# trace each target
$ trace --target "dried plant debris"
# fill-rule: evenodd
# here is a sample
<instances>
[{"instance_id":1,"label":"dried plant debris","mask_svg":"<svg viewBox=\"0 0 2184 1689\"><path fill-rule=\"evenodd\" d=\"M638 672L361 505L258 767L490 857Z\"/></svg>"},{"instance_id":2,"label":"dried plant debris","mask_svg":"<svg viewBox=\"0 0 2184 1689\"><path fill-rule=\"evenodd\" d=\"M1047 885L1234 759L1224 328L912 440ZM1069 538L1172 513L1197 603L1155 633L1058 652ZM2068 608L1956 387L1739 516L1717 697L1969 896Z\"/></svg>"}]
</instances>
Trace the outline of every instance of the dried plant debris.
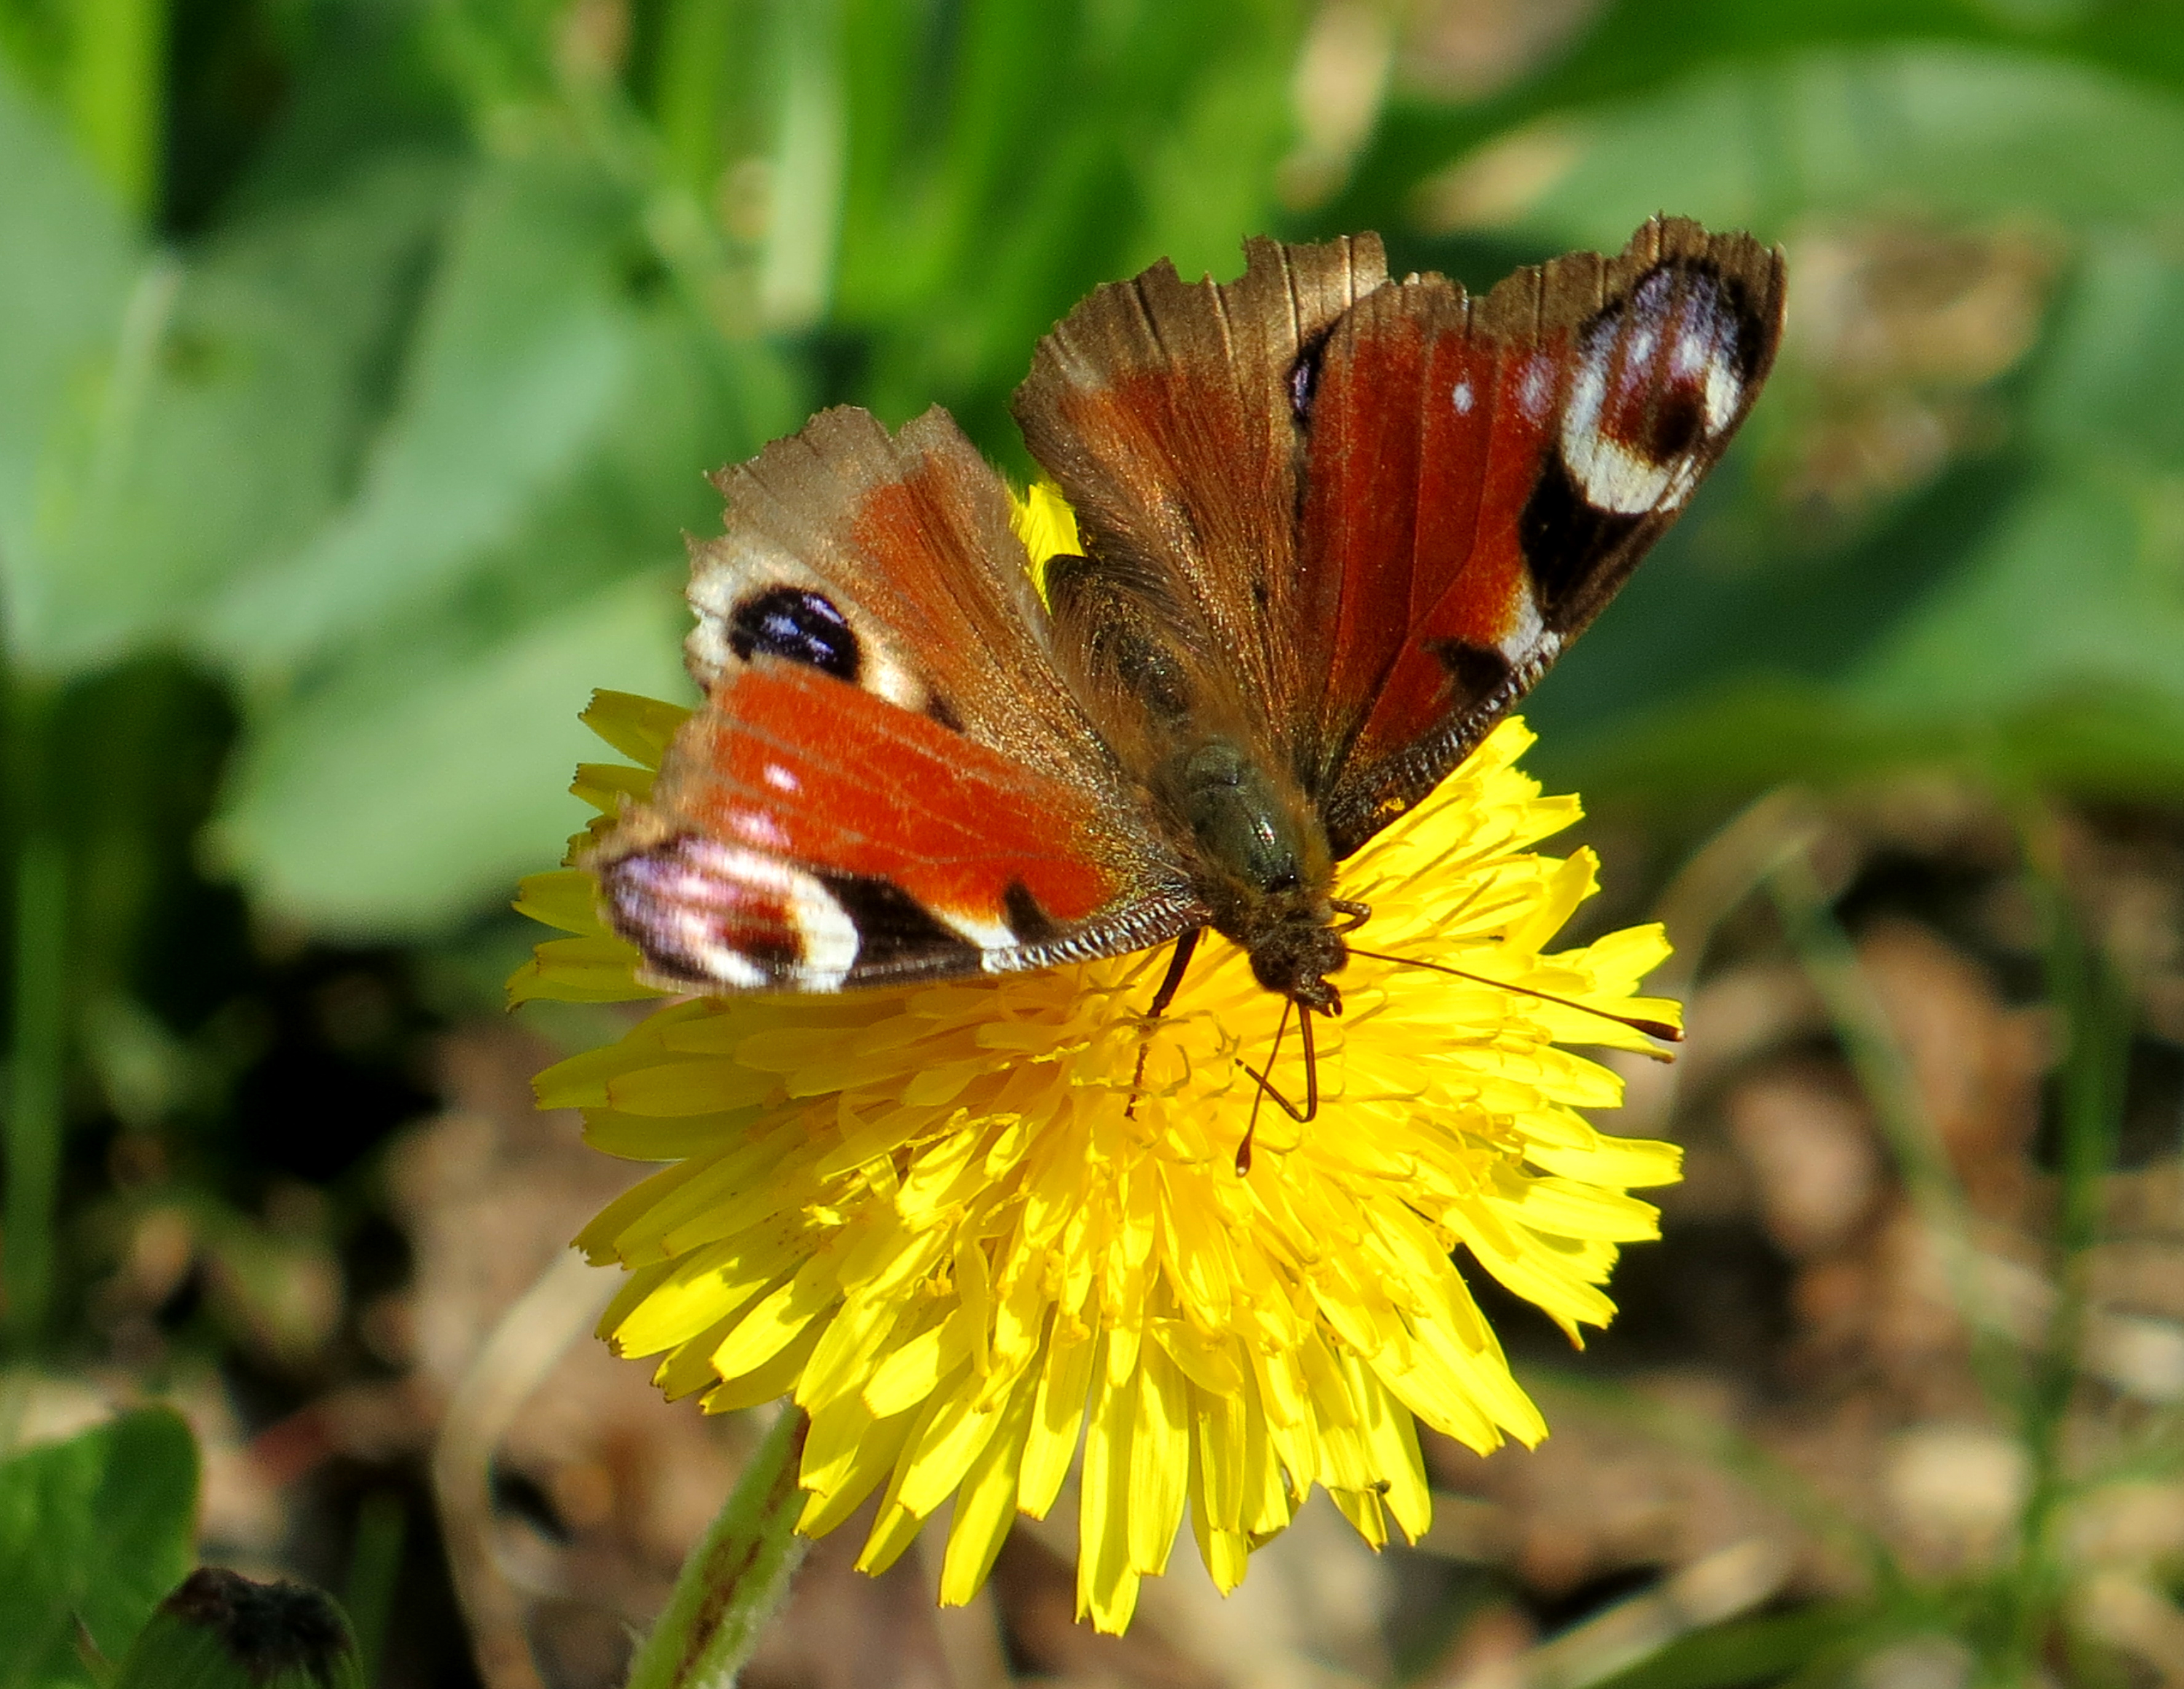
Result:
<instances>
[{"instance_id":1,"label":"dried plant debris","mask_svg":"<svg viewBox=\"0 0 2184 1689\"><path fill-rule=\"evenodd\" d=\"M2000 447L2007 438L2008 409L1996 386L2025 359L2037 341L2066 247L2057 234L2023 222L1972 229L1880 220L1810 224L1791 240L1798 292L1785 335L1782 387L1791 397L1778 407L1774 426L1792 437L1776 444L1783 495L1795 506L1840 524L1898 499L1929 482L1958 456Z\"/></svg>"},{"instance_id":2,"label":"dried plant debris","mask_svg":"<svg viewBox=\"0 0 2184 1689\"><path fill-rule=\"evenodd\" d=\"M1709 914L1716 935L1691 994L1685 1059L1646 1095L1657 1123L1687 1146L1686 1182L1663 1193L1664 1242L1630 1251L1616 1282L1624 1314L1580 1359L1539 1333L1516 1338L1556 1430L1540 1451L1476 1458L1440 1442L1429 1453L1442 1496L1428 1550L1488 1572L1487 1591L1446 1639L1429 1680L1442 1683L1596 1682L1690 1633L1692 1601L1722 1618L1869 1599L1876 1555L1919 1589L1999 1587L2014 1577L2039 1454L1987 1372L2037 1364L2064 1290L2056 1253L2058 1077L2067 1028L2043 992L2040 911L2008 817L1969 789L1913 782L1862 793L1811 815L1802 850L1825 865L1830 901L1895 1046L1955 1218L1915 1186L1807 972L1763 906ZM2100 1241L2086 1256L2068 1414L2053 1435L2072 1491L2054 1521L2061 1590L2047 1617L2133 1671L2174 1674L2184 1627L2165 1582L2184 1540L2176 1422L2184 1396L2184 1062L2169 1060L2183 884L2173 822L2142 815L2075 815L2059 823L2073 911L2127 987L2134 1027L2118 1168L2105 1177ZM1909 1681L1929 1668L1969 1672L1961 1643L1875 1642L1860 1681Z\"/></svg>"}]
</instances>

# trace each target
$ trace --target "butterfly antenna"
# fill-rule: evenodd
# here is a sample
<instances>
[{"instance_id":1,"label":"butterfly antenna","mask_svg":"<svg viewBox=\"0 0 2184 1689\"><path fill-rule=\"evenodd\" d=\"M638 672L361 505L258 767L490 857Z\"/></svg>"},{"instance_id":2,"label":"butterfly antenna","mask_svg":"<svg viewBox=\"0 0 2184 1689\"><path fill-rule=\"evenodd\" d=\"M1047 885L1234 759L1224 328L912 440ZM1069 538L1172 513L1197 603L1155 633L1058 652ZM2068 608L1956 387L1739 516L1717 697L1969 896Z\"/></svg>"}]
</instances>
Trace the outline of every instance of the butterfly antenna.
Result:
<instances>
[{"instance_id":1,"label":"butterfly antenna","mask_svg":"<svg viewBox=\"0 0 2184 1689\"><path fill-rule=\"evenodd\" d=\"M1245 1064L1245 1067L1256 1083L1252 1108L1245 1132L1235 1155L1235 1168L1239 1178L1247 1175L1251 1166L1251 1154L1260 1108L1267 1094L1273 1093L1285 1109L1290 1106L1272 1087L1264 1073ZM1284 997L1284 1006L1267 1064L1271 1067L1287 1030L1295 1001Z\"/></svg>"},{"instance_id":2,"label":"butterfly antenna","mask_svg":"<svg viewBox=\"0 0 2184 1689\"><path fill-rule=\"evenodd\" d=\"M1602 1018L1666 1042L1679 1043L1684 1040L1683 1030L1672 1023L1643 1017L1622 1015L1540 990L1423 960L1401 957L1350 946L1350 954L1398 966L1427 969L1521 995Z\"/></svg>"},{"instance_id":3,"label":"butterfly antenna","mask_svg":"<svg viewBox=\"0 0 2184 1689\"><path fill-rule=\"evenodd\" d=\"M1152 1025L1162 1018L1176 995L1203 930L1195 927L1181 934L1176 941L1167 971L1148 1008L1146 1023L1140 1028L1130 1097L1125 1110L1125 1118L1134 1118L1147 1060Z\"/></svg>"}]
</instances>

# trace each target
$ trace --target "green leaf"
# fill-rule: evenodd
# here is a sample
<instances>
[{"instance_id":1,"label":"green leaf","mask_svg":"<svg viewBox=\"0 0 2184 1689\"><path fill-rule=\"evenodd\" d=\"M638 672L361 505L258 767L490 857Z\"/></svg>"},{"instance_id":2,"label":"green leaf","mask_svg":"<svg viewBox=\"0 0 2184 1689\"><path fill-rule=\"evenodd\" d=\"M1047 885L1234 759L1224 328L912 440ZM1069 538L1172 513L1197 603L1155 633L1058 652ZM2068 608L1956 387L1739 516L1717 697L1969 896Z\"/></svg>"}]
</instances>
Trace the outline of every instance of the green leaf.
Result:
<instances>
[{"instance_id":1,"label":"green leaf","mask_svg":"<svg viewBox=\"0 0 2184 1689\"><path fill-rule=\"evenodd\" d=\"M1638 222L1663 208L1720 226L1749 226L1772 238L1804 213L1883 213L1947 220L1988 218L2035 209L2065 226L2146 217L2184 201L2184 102L2107 70L2012 51L1969 47L1890 44L1719 64L1635 98L1549 115L1505 135L1418 189L1414 209L1429 227L1514 231L1549 244L1618 245Z\"/></svg>"},{"instance_id":2,"label":"green leaf","mask_svg":"<svg viewBox=\"0 0 2184 1689\"><path fill-rule=\"evenodd\" d=\"M519 875L553 863L590 811L566 793L577 762L596 755L596 743L577 719L595 686L661 696L687 696L677 641L686 621L673 581L655 571L638 577L480 649L420 631L406 655L388 649L269 719L248 750L215 839L220 850L251 880L263 908L326 932L378 937L421 934L509 894Z\"/></svg>"},{"instance_id":3,"label":"green leaf","mask_svg":"<svg viewBox=\"0 0 2184 1689\"><path fill-rule=\"evenodd\" d=\"M148 210L158 201L169 28L168 7L160 0L80 0L69 8L68 55L61 81L79 146L119 195L136 211Z\"/></svg>"},{"instance_id":4,"label":"green leaf","mask_svg":"<svg viewBox=\"0 0 2184 1689\"><path fill-rule=\"evenodd\" d=\"M2051 345L2025 408L2028 432L2042 449L2095 467L2107 462L2165 477L2184 470L2184 408L2176 399L2184 388L2184 260L2164 228L2143 232L2104 228L2083 242L2071 286L2062 301Z\"/></svg>"},{"instance_id":5,"label":"green leaf","mask_svg":"<svg viewBox=\"0 0 2184 1689\"><path fill-rule=\"evenodd\" d=\"M36 1689L92 1684L75 1648L78 1620L108 1658L120 1658L159 1600L191 1564L198 1474L196 1447L186 1424L170 1410L150 1409L131 1413L61 1444L31 1449L0 1463L0 1689Z\"/></svg>"},{"instance_id":6,"label":"green leaf","mask_svg":"<svg viewBox=\"0 0 2184 1689\"><path fill-rule=\"evenodd\" d=\"M202 625L210 647L247 672L279 673L332 644L378 627L456 580L481 551L504 543L597 438L629 376L632 325L619 261L627 231L622 200L583 164L543 156L490 167L473 186L457 219L393 414L369 454L357 495L295 550L245 574L212 605Z\"/></svg>"},{"instance_id":7,"label":"green leaf","mask_svg":"<svg viewBox=\"0 0 2184 1689\"><path fill-rule=\"evenodd\" d=\"M62 520L58 459L91 443L115 420L109 375L138 259L135 242L116 207L47 118L0 66L0 582L5 582L7 638L13 649L36 651L41 643L42 600L56 524Z\"/></svg>"},{"instance_id":8,"label":"green leaf","mask_svg":"<svg viewBox=\"0 0 2184 1689\"><path fill-rule=\"evenodd\" d=\"M1992 535L1953 577L1896 625L1851 677L1851 696L1877 713L1973 716L2021 705L2031 699L2109 686L2141 687L2184 700L2184 597L2170 559L2149 555L2148 503L2157 490L2122 470L2088 472L2059 465L2027 489Z\"/></svg>"},{"instance_id":9,"label":"green leaf","mask_svg":"<svg viewBox=\"0 0 2184 1689\"><path fill-rule=\"evenodd\" d=\"M166 258L142 282L111 379L113 423L84 443L70 468L66 522L52 522L24 594L31 610L19 636L28 656L47 668L77 668L177 634L237 573L283 565L349 496L415 313L415 298L459 176L438 160L409 155L380 159L315 198L289 202L231 226L186 259Z\"/></svg>"}]
</instances>

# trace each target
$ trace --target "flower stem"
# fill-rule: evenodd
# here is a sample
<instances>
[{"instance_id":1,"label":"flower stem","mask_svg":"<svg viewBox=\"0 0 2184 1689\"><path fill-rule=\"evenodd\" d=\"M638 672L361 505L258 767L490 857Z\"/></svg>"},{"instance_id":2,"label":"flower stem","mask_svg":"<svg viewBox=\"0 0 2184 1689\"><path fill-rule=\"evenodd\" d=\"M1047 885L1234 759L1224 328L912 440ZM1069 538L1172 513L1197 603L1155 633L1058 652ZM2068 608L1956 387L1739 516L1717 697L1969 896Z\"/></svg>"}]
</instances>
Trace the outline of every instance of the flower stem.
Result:
<instances>
[{"instance_id":1,"label":"flower stem","mask_svg":"<svg viewBox=\"0 0 2184 1689\"><path fill-rule=\"evenodd\" d=\"M803 1412L791 1405L785 1408L757 1448L723 1508L685 1561L665 1612L633 1659L626 1689L730 1689L767 1620L778 1608L808 1545L794 1530L802 1508L797 1474L808 1423Z\"/></svg>"}]
</instances>

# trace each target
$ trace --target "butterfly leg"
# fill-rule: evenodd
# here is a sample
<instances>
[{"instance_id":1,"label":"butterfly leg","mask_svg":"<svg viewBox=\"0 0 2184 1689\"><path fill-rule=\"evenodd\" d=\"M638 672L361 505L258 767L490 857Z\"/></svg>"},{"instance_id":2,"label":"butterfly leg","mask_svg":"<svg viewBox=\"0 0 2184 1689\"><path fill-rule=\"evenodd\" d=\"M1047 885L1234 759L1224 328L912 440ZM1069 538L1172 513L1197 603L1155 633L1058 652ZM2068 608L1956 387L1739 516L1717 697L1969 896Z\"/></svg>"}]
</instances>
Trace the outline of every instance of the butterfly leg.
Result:
<instances>
[{"instance_id":1,"label":"butterfly leg","mask_svg":"<svg viewBox=\"0 0 2184 1689\"><path fill-rule=\"evenodd\" d=\"M1178 937L1167 971L1147 1010L1147 1025L1141 1029L1129 1102L1126 1106L1125 1118L1134 1118L1150 1047L1150 1024L1162 1018L1179 989L1185 972L1204 930L1195 927Z\"/></svg>"},{"instance_id":2,"label":"butterfly leg","mask_svg":"<svg viewBox=\"0 0 2184 1689\"><path fill-rule=\"evenodd\" d=\"M1278 1028L1273 1053L1277 1055L1293 1007L1298 1011L1306 1073L1306 1099L1302 1111L1289 1101L1262 1072L1243 1063L1258 1087L1245 1134L1240 1144L1235 1161L1238 1176L1248 1175L1260 1103L1269 1095L1295 1122L1308 1124L1316 1116L1318 1104L1316 1052L1311 1010L1287 1000Z\"/></svg>"},{"instance_id":3,"label":"butterfly leg","mask_svg":"<svg viewBox=\"0 0 2184 1689\"><path fill-rule=\"evenodd\" d=\"M1369 919L1372 912L1369 905L1355 900L1336 899L1329 900L1329 908L1346 917L1345 921L1333 928L1338 934L1347 934L1356 930Z\"/></svg>"}]
</instances>

